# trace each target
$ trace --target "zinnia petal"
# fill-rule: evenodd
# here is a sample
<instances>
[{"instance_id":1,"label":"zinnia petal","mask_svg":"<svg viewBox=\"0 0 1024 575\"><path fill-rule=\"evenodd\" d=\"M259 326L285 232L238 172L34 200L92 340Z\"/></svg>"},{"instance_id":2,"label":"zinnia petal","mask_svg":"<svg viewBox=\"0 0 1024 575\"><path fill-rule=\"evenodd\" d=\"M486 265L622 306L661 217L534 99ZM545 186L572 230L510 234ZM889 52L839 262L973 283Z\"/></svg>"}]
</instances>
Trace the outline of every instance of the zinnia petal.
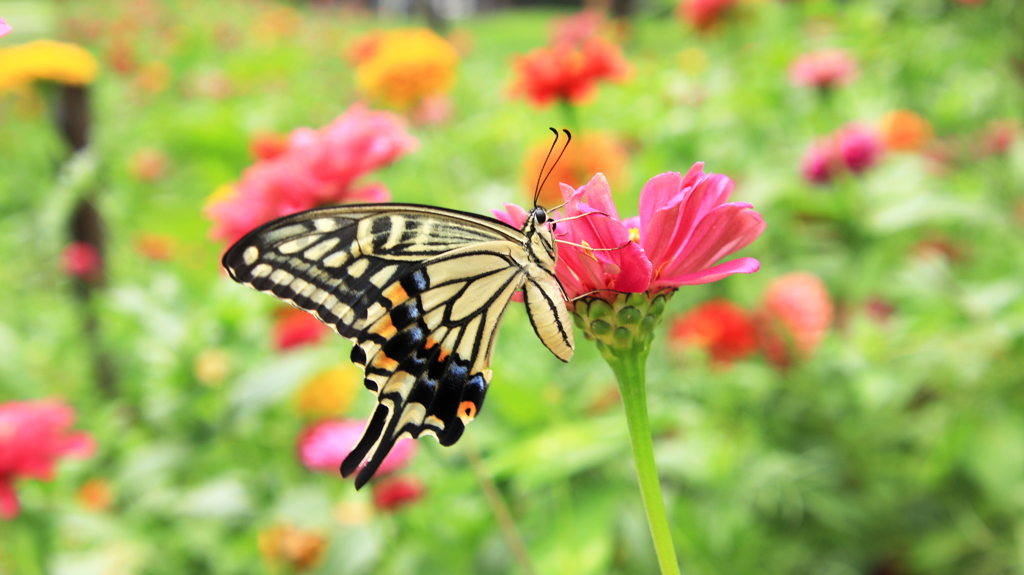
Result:
<instances>
[{"instance_id":1,"label":"zinnia petal","mask_svg":"<svg viewBox=\"0 0 1024 575\"><path fill-rule=\"evenodd\" d=\"M696 285L714 282L736 273L754 273L760 269L760 263L756 258L744 257L717 265L702 271L667 277L660 277L651 283L651 290L655 291L665 288L675 288L685 285Z\"/></svg>"}]
</instances>

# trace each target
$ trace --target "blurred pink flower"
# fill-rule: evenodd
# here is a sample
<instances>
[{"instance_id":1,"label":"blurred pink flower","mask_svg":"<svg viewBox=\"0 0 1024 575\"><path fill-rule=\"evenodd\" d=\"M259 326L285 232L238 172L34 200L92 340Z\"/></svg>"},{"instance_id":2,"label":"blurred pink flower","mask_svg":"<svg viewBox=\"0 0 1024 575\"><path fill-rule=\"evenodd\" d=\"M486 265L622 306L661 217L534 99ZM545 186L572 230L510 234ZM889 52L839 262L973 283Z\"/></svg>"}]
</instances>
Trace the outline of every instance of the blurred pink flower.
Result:
<instances>
[{"instance_id":1,"label":"blurred pink flower","mask_svg":"<svg viewBox=\"0 0 1024 575\"><path fill-rule=\"evenodd\" d=\"M805 359L811 356L825 336L833 320L834 306L830 295L823 281L812 273L799 272L782 275L770 282L764 293L761 306L754 314L760 344L770 362L779 367L788 367L798 358Z\"/></svg>"},{"instance_id":2,"label":"blurred pink flower","mask_svg":"<svg viewBox=\"0 0 1024 575\"><path fill-rule=\"evenodd\" d=\"M754 258L743 258L716 265L718 260L750 244L766 228L763 218L746 203L726 203L734 185L727 176L703 173L703 163L696 163L685 176L671 171L651 178L640 193L640 216L620 221L607 180L599 173L577 191L563 184L561 190L566 203L565 216L569 218L591 212L596 214L559 224L556 228L556 239L572 243L560 245L556 273L570 299L597 290L612 290L618 292L654 292L716 281L734 273L752 273L759 269L760 263ZM519 228L528 214L519 206L506 203L506 211L493 211L498 219Z\"/></svg>"},{"instance_id":3,"label":"blurred pink flower","mask_svg":"<svg viewBox=\"0 0 1024 575\"><path fill-rule=\"evenodd\" d=\"M12 31L12 28L4 19L0 18L0 37L4 36Z\"/></svg>"},{"instance_id":4,"label":"blurred pink flower","mask_svg":"<svg viewBox=\"0 0 1024 575\"><path fill-rule=\"evenodd\" d=\"M397 477L376 482L373 486L373 497L375 506L379 509L393 512L399 508L419 500L427 491L421 480L411 477Z\"/></svg>"},{"instance_id":5,"label":"blurred pink flower","mask_svg":"<svg viewBox=\"0 0 1024 575\"><path fill-rule=\"evenodd\" d=\"M605 20L604 15L599 11L591 9L585 9L574 14L553 20L552 29L551 44L566 43L576 45L581 45L590 38L597 36Z\"/></svg>"},{"instance_id":6,"label":"blurred pink flower","mask_svg":"<svg viewBox=\"0 0 1024 575\"><path fill-rule=\"evenodd\" d=\"M802 173L809 182L816 184L828 184L842 167L842 162L839 158L835 143L829 138L812 143L804 155L802 162Z\"/></svg>"},{"instance_id":7,"label":"blurred pink flower","mask_svg":"<svg viewBox=\"0 0 1024 575\"><path fill-rule=\"evenodd\" d=\"M14 480L21 477L48 480L52 478L56 461L64 456L85 458L92 454L96 445L87 433L68 433L67 429L73 422L75 415L72 408L58 401L44 400L43 401L11 402L0 404L0 518L9 519L16 517L19 511L19 504L14 488Z\"/></svg>"},{"instance_id":8,"label":"blurred pink flower","mask_svg":"<svg viewBox=\"0 0 1024 575\"><path fill-rule=\"evenodd\" d=\"M857 64L845 51L832 49L801 55L792 65L788 71L793 84L828 89L848 84L854 79L857 73Z\"/></svg>"},{"instance_id":9,"label":"blurred pink flower","mask_svg":"<svg viewBox=\"0 0 1024 575\"><path fill-rule=\"evenodd\" d=\"M67 245L62 253L62 267L65 273L83 279L89 280L98 272L102 264L101 257L95 246L89 243L79 241Z\"/></svg>"},{"instance_id":10,"label":"blurred pink flower","mask_svg":"<svg viewBox=\"0 0 1024 575\"><path fill-rule=\"evenodd\" d=\"M986 127L983 136L983 142L982 149L983 153L994 155L1003 155L1007 153L1012 145L1016 137L1017 126L1015 122L1011 120L998 120L989 123Z\"/></svg>"},{"instance_id":11,"label":"blurred pink flower","mask_svg":"<svg viewBox=\"0 0 1024 575\"><path fill-rule=\"evenodd\" d=\"M342 462L357 444L366 425L366 420L326 420L308 427L302 434L299 441L299 455L304 466L313 470L337 473ZM417 445L415 441L406 438L398 441L381 464L375 475L379 477L404 467L415 453Z\"/></svg>"},{"instance_id":12,"label":"blurred pink flower","mask_svg":"<svg viewBox=\"0 0 1024 575\"><path fill-rule=\"evenodd\" d=\"M214 221L212 237L233 242L255 227L275 218L323 205L342 202L376 202L389 200L390 195L382 184L355 184L356 180L368 172L387 165L416 148L417 140L406 132L401 117L389 112L372 111L360 104L355 104L328 126L320 129L298 128L290 134L285 151L269 159L258 161L244 172L232 193L227 198L219 198L206 208L206 215Z\"/></svg>"},{"instance_id":13,"label":"blurred pink flower","mask_svg":"<svg viewBox=\"0 0 1024 575\"><path fill-rule=\"evenodd\" d=\"M446 94L439 94L425 97L409 111L409 116L412 123L417 126L428 126L441 125L449 121L454 114L454 104L451 98Z\"/></svg>"},{"instance_id":14,"label":"blurred pink flower","mask_svg":"<svg viewBox=\"0 0 1024 575\"><path fill-rule=\"evenodd\" d=\"M858 174L877 163L883 151L883 145L878 135L872 129L856 124L849 124L835 133L839 154L845 164L853 173Z\"/></svg>"}]
</instances>

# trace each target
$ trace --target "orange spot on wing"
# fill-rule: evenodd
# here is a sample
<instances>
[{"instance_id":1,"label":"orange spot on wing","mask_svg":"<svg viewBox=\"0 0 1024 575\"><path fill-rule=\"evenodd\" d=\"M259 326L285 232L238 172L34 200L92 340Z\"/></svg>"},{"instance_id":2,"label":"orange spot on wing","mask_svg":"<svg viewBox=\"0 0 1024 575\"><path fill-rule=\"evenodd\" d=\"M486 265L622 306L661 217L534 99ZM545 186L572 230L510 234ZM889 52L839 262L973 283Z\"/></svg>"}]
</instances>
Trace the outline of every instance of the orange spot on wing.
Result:
<instances>
[{"instance_id":1,"label":"orange spot on wing","mask_svg":"<svg viewBox=\"0 0 1024 575\"><path fill-rule=\"evenodd\" d=\"M384 297L391 301L393 306L405 301L409 298L408 294L400 284L396 282L383 293Z\"/></svg>"},{"instance_id":2,"label":"orange spot on wing","mask_svg":"<svg viewBox=\"0 0 1024 575\"><path fill-rule=\"evenodd\" d=\"M371 365L376 368L392 372L397 369L399 363L395 360L390 358L382 352L381 352L376 355Z\"/></svg>"},{"instance_id":3,"label":"orange spot on wing","mask_svg":"<svg viewBox=\"0 0 1024 575\"><path fill-rule=\"evenodd\" d=\"M397 331L393 324L389 315L384 315L378 322L376 327L375 334L385 338L386 339L390 339Z\"/></svg>"},{"instance_id":4,"label":"orange spot on wing","mask_svg":"<svg viewBox=\"0 0 1024 575\"><path fill-rule=\"evenodd\" d=\"M460 403L458 411L458 416L465 423L474 419L477 411L475 403L471 401L464 401Z\"/></svg>"},{"instance_id":5,"label":"orange spot on wing","mask_svg":"<svg viewBox=\"0 0 1024 575\"><path fill-rule=\"evenodd\" d=\"M428 336L426 340L424 349L428 350L437 345L437 342L430 336Z\"/></svg>"}]
</instances>

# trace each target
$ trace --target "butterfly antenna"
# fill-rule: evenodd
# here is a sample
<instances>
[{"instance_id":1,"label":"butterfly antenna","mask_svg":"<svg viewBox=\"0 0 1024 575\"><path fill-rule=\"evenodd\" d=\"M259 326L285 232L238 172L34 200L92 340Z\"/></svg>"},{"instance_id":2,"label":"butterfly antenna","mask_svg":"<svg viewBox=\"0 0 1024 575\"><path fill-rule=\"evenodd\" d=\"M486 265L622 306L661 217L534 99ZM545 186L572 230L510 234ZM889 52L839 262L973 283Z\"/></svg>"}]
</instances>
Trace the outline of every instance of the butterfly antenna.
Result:
<instances>
[{"instance_id":1,"label":"butterfly antenna","mask_svg":"<svg viewBox=\"0 0 1024 575\"><path fill-rule=\"evenodd\" d=\"M563 155L568 146L571 141L571 134L566 128L562 130L566 134L567 138L565 145L559 155L552 164L552 168L549 170L547 175L536 190L534 205L536 207L537 200L539 197L540 191L546 183L551 174L554 170L555 167ZM557 131L556 133L556 143L557 141ZM554 145L553 143L552 148L553 150ZM553 132L555 130L551 128Z\"/></svg>"},{"instance_id":2,"label":"butterfly antenna","mask_svg":"<svg viewBox=\"0 0 1024 575\"><path fill-rule=\"evenodd\" d=\"M543 175L548 160L549 160L554 148L557 143L559 136L558 132L552 127L548 128L555 134L555 138L538 174L537 183L535 187L534 206L536 208L539 197L542 184L541 183L541 178Z\"/></svg>"}]
</instances>

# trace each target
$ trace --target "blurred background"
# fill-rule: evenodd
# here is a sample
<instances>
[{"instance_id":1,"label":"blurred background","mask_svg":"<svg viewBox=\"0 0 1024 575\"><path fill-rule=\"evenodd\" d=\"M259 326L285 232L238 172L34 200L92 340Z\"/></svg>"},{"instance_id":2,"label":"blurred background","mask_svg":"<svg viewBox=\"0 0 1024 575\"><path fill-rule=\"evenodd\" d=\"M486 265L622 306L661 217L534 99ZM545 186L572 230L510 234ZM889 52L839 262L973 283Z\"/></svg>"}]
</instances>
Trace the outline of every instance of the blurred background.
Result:
<instances>
[{"instance_id":1,"label":"blurred background","mask_svg":"<svg viewBox=\"0 0 1024 575\"><path fill-rule=\"evenodd\" d=\"M649 361L648 392L663 490L683 571L696 574L789 573L823 574L1024 573L1024 4L1011 0L569 0L363 0L308 2L160 0L3 1L0 16L11 28L0 47L0 574L29 575L325 573L636 574L657 572L613 374L583 338L568 367L543 350L518 303L504 317L486 407L457 446L406 441L381 476L357 493L335 470L375 403L348 360L350 343L277 301L233 283L220 270L218 258L231 241L262 221L309 207L347 201L412 201L486 214L508 202L527 205L553 126L573 130L573 143L541 196L548 206L558 194L555 180L579 187L598 171L607 175L622 216L636 215L639 190L651 176L701 163L737 182L733 200L752 203L768 223L765 234L739 255L759 258L762 270L675 293Z\"/></svg>"}]
</instances>

